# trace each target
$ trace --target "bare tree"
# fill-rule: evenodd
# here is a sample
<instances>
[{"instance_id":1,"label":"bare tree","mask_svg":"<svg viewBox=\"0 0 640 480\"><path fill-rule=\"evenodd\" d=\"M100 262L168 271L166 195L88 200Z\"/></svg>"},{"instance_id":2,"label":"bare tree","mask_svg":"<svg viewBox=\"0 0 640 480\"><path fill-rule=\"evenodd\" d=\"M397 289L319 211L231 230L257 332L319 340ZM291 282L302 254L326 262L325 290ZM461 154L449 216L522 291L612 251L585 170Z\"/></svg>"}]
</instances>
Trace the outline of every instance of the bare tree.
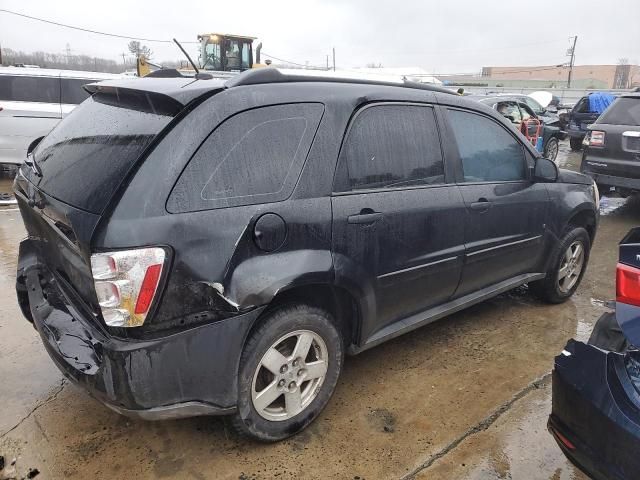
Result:
<instances>
[{"instance_id":1,"label":"bare tree","mask_svg":"<svg viewBox=\"0 0 640 480\"><path fill-rule=\"evenodd\" d=\"M151 49L145 45L142 45L139 41L133 40L128 43L128 50L137 57L141 54L145 56L148 60L152 57L153 53Z\"/></svg>"},{"instance_id":2,"label":"bare tree","mask_svg":"<svg viewBox=\"0 0 640 480\"><path fill-rule=\"evenodd\" d=\"M618 65L629 65L629 58L623 57L618 59Z\"/></svg>"}]
</instances>

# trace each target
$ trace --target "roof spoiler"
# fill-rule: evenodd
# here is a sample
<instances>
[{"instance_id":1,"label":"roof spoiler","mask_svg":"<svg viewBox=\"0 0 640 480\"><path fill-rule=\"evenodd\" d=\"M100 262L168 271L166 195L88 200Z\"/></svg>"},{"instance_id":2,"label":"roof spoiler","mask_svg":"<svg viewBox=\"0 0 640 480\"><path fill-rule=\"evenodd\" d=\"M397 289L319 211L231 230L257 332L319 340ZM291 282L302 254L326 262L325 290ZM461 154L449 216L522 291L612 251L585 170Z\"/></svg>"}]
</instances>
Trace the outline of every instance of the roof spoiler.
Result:
<instances>
[{"instance_id":1,"label":"roof spoiler","mask_svg":"<svg viewBox=\"0 0 640 480\"><path fill-rule=\"evenodd\" d=\"M90 83L82 86L86 91L93 96L94 100L101 103L122 108L126 108L143 112L161 115L174 116L178 114L184 107L184 105L170 96L159 93L106 85L102 85L99 83Z\"/></svg>"}]
</instances>

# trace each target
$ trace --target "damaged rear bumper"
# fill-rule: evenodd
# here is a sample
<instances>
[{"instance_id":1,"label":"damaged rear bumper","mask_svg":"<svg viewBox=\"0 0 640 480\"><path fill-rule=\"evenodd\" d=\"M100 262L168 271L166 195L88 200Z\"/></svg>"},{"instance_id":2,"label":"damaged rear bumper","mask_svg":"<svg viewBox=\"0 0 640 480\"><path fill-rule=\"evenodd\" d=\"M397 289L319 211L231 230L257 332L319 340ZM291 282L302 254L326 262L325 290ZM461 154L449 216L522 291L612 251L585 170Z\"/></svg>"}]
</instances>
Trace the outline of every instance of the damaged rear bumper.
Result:
<instances>
[{"instance_id":1,"label":"damaged rear bumper","mask_svg":"<svg viewBox=\"0 0 640 480\"><path fill-rule=\"evenodd\" d=\"M595 479L637 479L640 475L640 396L632 384L625 367L623 354L605 350L570 339L563 353L556 358L553 374L553 390L552 411L549 421L549 429L565 454L571 461Z\"/></svg>"},{"instance_id":2,"label":"damaged rear bumper","mask_svg":"<svg viewBox=\"0 0 640 480\"><path fill-rule=\"evenodd\" d=\"M98 320L72 300L73 296L64 281L48 272L42 265L31 265L19 270L18 291L21 306L39 333L47 352L65 376L83 387L94 397L116 412L132 417L153 420L203 415L220 415L234 412L237 399L237 376L239 357L247 333L261 310L256 310L217 322L188 329L165 337L142 340L123 339L110 336Z\"/></svg>"}]
</instances>

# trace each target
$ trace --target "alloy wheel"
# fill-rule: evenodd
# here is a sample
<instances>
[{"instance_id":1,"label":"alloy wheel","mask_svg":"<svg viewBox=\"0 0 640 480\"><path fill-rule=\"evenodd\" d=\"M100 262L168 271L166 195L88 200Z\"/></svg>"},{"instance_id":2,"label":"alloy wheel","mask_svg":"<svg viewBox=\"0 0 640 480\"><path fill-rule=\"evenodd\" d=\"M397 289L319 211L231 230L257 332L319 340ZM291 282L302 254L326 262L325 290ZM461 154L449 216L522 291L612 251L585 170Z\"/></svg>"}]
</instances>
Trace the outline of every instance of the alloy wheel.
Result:
<instances>
[{"instance_id":1,"label":"alloy wheel","mask_svg":"<svg viewBox=\"0 0 640 480\"><path fill-rule=\"evenodd\" d=\"M584 264L584 246L582 242L578 240L576 240L568 247L564 254L560 263L560 268L558 272L557 278L559 290L563 293L567 293L574 287L578 280L582 271Z\"/></svg>"},{"instance_id":2,"label":"alloy wheel","mask_svg":"<svg viewBox=\"0 0 640 480\"><path fill-rule=\"evenodd\" d=\"M328 351L325 341L316 333L309 330L298 330L283 336L272 345L263 356L255 371L252 383L251 395L254 408L261 417L271 421L282 421L290 419L304 410L317 397L327 372L328 362Z\"/></svg>"}]
</instances>

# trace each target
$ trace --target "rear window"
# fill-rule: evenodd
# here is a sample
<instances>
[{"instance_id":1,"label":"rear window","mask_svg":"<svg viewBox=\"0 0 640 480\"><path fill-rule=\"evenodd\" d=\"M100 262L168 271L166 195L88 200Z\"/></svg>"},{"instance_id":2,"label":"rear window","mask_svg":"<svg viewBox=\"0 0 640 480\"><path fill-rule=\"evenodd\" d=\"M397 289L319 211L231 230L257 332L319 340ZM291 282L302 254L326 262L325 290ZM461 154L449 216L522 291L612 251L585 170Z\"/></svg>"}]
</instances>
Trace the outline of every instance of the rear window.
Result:
<instances>
[{"instance_id":1,"label":"rear window","mask_svg":"<svg viewBox=\"0 0 640 480\"><path fill-rule=\"evenodd\" d=\"M146 111L130 107L131 103L123 96L96 94L74 110L64 119L43 139L34 152L34 157L43 173L38 185L40 189L61 201L92 213L100 213L134 162L157 135L172 119L171 115Z\"/></svg>"},{"instance_id":2,"label":"rear window","mask_svg":"<svg viewBox=\"0 0 640 480\"><path fill-rule=\"evenodd\" d=\"M91 83L93 83L100 80L82 79L61 78L61 103L66 104L74 104L76 105L81 103L91 95L83 89L82 86Z\"/></svg>"},{"instance_id":3,"label":"rear window","mask_svg":"<svg viewBox=\"0 0 640 480\"><path fill-rule=\"evenodd\" d=\"M168 211L174 213L280 201L286 199L293 191L323 111L322 104L307 103L270 106L242 112L228 119L211 133L192 158L177 182L167 204Z\"/></svg>"},{"instance_id":4,"label":"rear window","mask_svg":"<svg viewBox=\"0 0 640 480\"><path fill-rule=\"evenodd\" d=\"M618 98L601 116L597 122L601 124L619 125L640 126L640 98Z\"/></svg>"},{"instance_id":5,"label":"rear window","mask_svg":"<svg viewBox=\"0 0 640 480\"><path fill-rule=\"evenodd\" d=\"M0 75L0 100L11 101L19 101L45 103L60 103L60 79L55 77L33 77L21 75Z\"/></svg>"}]
</instances>

